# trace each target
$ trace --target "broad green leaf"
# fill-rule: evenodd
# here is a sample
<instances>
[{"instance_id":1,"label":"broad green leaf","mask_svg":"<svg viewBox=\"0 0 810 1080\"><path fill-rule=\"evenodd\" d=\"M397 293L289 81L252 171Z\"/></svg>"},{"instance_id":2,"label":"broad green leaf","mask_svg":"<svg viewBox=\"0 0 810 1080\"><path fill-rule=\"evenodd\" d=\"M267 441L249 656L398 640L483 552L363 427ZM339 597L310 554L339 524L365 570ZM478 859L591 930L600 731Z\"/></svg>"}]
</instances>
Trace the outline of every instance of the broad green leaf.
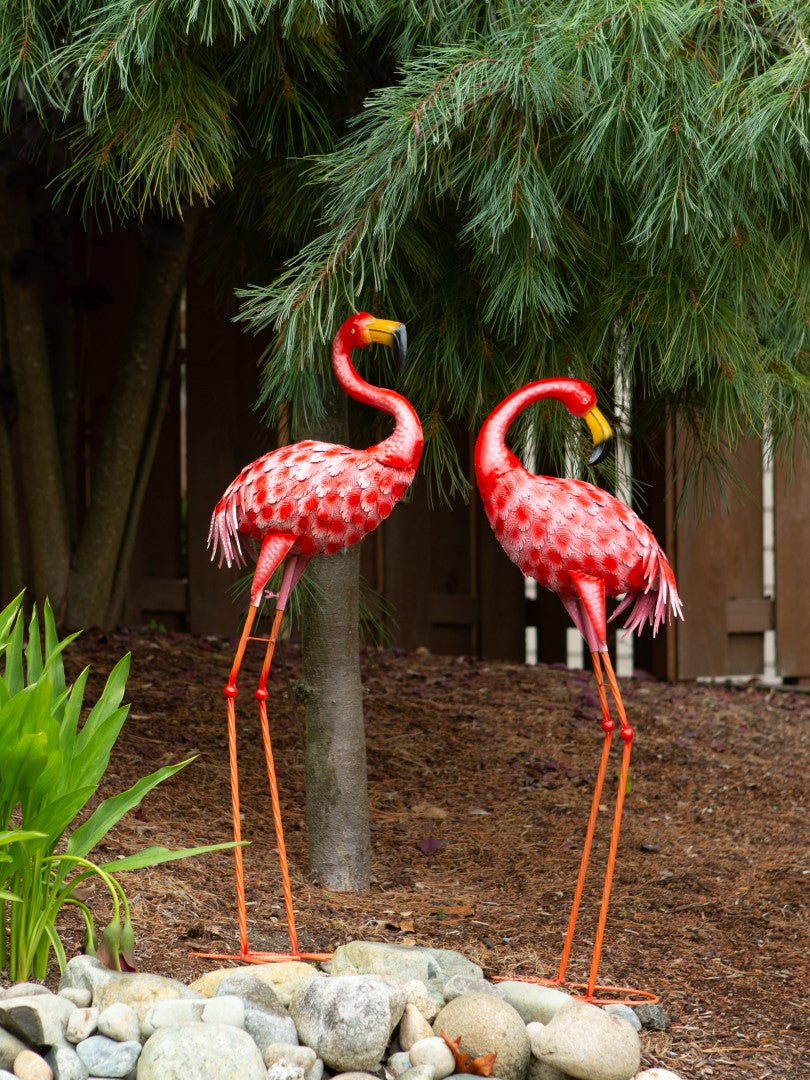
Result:
<instances>
[{"instance_id":1,"label":"broad green leaf","mask_svg":"<svg viewBox=\"0 0 810 1080\"><path fill-rule=\"evenodd\" d=\"M25 590L22 590L0 613L0 643L5 646L12 624L17 617L20 611Z\"/></svg>"},{"instance_id":2,"label":"broad green leaf","mask_svg":"<svg viewBox=\"0 0 810 1080\"><path fill-rule=\"evenodd\" d=\"M70 759L70 780L71 786L89 783L97 784L106 769L111 751L125 722L129 707L126 705L119 708L96 723L92 739L82 740L81 734L74 742Z\"/></svg>"},{"instance_id":3,"label":"broad green leaf","mask_svg":"<svg viewBox=\"0 0 810 1080\"><path fill-rule=\"evenodd\" d=\"M36 838L40 838L45 835L37 831L29 830L19 830L13 829L0 832L0 846L3 846Z\"/></svg>"},{"instance_id":4,"label":"broad green leaf","mask_svg":"<svg viewBox=\"0 0 810 1080\"><path fill-rule=\"evenodd\" d=\"M29 685L38 681L43 671L42 651L41 644L38 613L36 603L32 610L28 633L28 639L25 651L26 663L26 680Z\"/></svg>"},{"instance_id":5,"label":"broad green leaf","mask_svg":"<svg viewBox=\"0 0 810 1080\"><path fill-rule=\"evenodd\" d=\"M51 802L41 806L26 823L31 828L35 829L48 839L48 848L52 850L65 831L97 789L97 785L87 785L65 793Z\"/></svg>"},{"instance_id":6,"label":"broad green leaf","mask_svg":"<svg viewBox=\"0 0 810 1080\"><path fill-rule=\"evenodd\" d=\"M14 624L5 654L4 680L9 696L12 697L21 691L25 685L22 659L23 621L21 615Z\"/></svg>"},{"instance_id":7,"label":"broad green leaf","mask_svg":"<svg viewBox=\"0 0 810 1080\"><path fill-rule=\"evenodd\" d=\"M68 694L67 703L60 721L60 740L62 748L66 751L74 746L76 738L76 734L82 706L84 692L90 669L86 667L75 680Z\"/></svg>"},{"instance_id":8,"label":"broad green leaf","mask_svg":"<svg viewBox=\"0 0 810 1080\"><path fill-rule=\"evenodd\" d=\"M119 705L124 692L129 671L130 657L127 653L114 667L108 678L101 696L91 711L80 732L77 741L79 754L83 751L84 746L95 738L97 728Z\"/></svg>"},{"instance_id":9,"label":"broad green leaf","mask_svg":"<svg viewBox=\"0 0 810 1080\"><path fill-rule=\"evenodd\" d=\"M150 790L191 763L196 758L190 758L175 765L166 766L143 778L127 790L102 802L87 821L73 832L68 841L66 854L85 857L119 820L130 810L137 806Z\"/></svg>"},{"instance_id":10,"label":"broad green leaf","mask_svg":"<svg viewBox=\"0 0 810 1080\"><path fill-rule=\"evenodd\" d=\"M117 873L137 870L206 853L225 850L238 846L246 846L248 842L244 840L238 844L232 841L213 845L207 845L198 847L173 850L157 846L145 849L140 852L100 865L101 870L111 873Z\"/></svg>"}]
</instances>

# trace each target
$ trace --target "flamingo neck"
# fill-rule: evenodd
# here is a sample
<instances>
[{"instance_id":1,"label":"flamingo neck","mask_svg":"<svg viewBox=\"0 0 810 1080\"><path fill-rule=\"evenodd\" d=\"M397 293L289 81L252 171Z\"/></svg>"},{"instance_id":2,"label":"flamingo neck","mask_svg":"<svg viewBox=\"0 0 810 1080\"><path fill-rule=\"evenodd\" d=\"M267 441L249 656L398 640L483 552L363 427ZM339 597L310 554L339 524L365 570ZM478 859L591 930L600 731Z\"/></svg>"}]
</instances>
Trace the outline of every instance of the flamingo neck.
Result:
<instances>
[{"instance_id":1,"label":"flamingo neck","mask_svg":"<svg viewBox=\"0 0 810 1080\"><path fill-rule=\"evenodd\" d=\"M572 381L560 378L539 380L528 384L512 393L494 409L481 427L475 449L475 470L479 486L484 490L501 474L522 466L519 460L508 447L505 440L508 429L521 411L537 400L551 398L564 402Z\"/></svg>"},{"instance_id":2,"label":"flamingo neck","mask_svg":"<svg viewBox=\"0 0 810 1080\"><path fill-rule=\"evenodd\" d=\"M346 350L340 341L336 341L332 353L332 364L337 381L347 394L355 400L386 413L394 418L394 430L386 439L367 450L380 463L391 467L415 470L420 460L423 443L422 427L416 412L406 399L392 390L372 385L360 377L351 362L350 351Z\"/></svg>"}]
</instances>

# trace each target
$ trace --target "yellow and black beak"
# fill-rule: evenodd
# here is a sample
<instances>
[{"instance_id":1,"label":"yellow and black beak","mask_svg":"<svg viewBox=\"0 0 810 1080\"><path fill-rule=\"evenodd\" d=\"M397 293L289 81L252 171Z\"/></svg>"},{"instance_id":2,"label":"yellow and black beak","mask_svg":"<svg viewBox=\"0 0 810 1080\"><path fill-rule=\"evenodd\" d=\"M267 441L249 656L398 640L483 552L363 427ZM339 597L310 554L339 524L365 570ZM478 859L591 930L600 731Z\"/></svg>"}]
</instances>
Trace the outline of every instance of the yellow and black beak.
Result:
<instances>
[{"instance_id":1,"label":"yellow and black beak","mask_svg":"<svg viewBox=\"0 0 810 1080\"><path fill-rule=\"evenodd\" d=\"M598 408L594 406L583 416L590 430L594 444L594 450L588 460L589 465L594 465L603 460L610 451L613 439L613 432L610 425L605 417Z\"/></svg>"},{"instance_id":2,"label":"yellow and black beak","mask_svg":"<svg viewBox=\"0 0 810 1080\"><path fill-rule=\"evenodd\" d=\"M407 333L405 325L396 321L375 318L367 326L367 332L370 341L385 344L393 349L400 372L404 368L407 351Z\"/></svg>"}]
</instances>

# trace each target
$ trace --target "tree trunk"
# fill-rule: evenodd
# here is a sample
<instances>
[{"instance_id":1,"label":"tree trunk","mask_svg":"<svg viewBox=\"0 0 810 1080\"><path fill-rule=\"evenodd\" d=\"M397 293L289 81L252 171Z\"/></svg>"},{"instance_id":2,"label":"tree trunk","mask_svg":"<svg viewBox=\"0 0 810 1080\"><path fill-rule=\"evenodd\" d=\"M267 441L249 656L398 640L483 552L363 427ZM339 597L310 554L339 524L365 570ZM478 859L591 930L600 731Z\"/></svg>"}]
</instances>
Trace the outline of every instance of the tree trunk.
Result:
<instances>
[{"instance_id":1,"label":"tree trunk","mask_svg":"<svg viewBox=\"0 0 810 1080\"><path fill-rule=\"evenodd\" d=\"M70 576L66 623L73 627L104 626L107 622L116 570L142 452L163 361L165 332L173 313L200 211L196 208L186 212L183 223L156 222L149 226L137 299L126 352L117 365L116 376L98 455L93 468L90 502L80 534L74 567Z\"/></svg>"},{"instance_id":2,"label":"tree trunk","mask_svg":"<svg viewBox=\"0 0 810 1080\"><path fill-rule=\"evenodd\" d=\"M19 452L27 534L25 540L29 553L34 598L41 603L47 595L58 612L67 591L70 552L64 480L58 446L41 291L32 226L33 208L23 170L10 170L1 177L0 201L0 280L9 363L16 399Z\"/></svg>"},{"instance_id":3,"label":"tree trunk","mask_svg":"<svg viewBox=\"0 0 810 1080\"><path fill-rule=\"evenodd\" d=\"M358 544L343 552L314 559L305 573L314 587L303 592L302 615L303 656L302 689L306 702L306 781L310 871L322 886L337 891L362 891L369 888L371 879L366 754L359 656L359 584L360 550ZM347 442L346 402L342 395L332 399L330 415L306 436Z\"/></svg>"}]
</instances>

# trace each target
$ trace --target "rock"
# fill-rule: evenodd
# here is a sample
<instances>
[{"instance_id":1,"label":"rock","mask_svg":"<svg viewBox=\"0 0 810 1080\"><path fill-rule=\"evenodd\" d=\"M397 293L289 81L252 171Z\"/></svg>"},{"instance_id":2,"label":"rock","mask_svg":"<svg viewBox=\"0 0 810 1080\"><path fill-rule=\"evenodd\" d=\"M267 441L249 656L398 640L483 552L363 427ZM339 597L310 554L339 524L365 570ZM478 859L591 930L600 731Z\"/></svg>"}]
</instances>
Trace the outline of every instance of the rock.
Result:
<instances>
[{"instance_id":1,"label":"rock","mask_svg":"<svg viewBox=\"0 0 810 1080\"><path fill-rule=\"evenodd\" d=\"M531 1057L527 1076L527 1080L571 1080L569 1074L564 1073L543 1062L533 1056Z\"/></svg>"},{"instance_id":2,"label":"rock","mask_svg":"<svg viewBox=\"0 0 810 1080\"><path fill-rule=\"evenodd\" d=\"M473 1058L492 1053L497 1054L493 1069L493 1074L502 1080L524 1080L528 1068L531 1051L525 1024L515 1009L496 994L467 994L452 1000L441 1010L433 1024L433 1030L438 1035L444 1032L451 1040L461 1036L461 1050Z\"/></svg>"},{"instance_id":3,"label":"rock","mask_svg":"<svg viewBox=\"0 0 810 1080\"><path fill-rule=\"evenodd\" d=\"M98 985L94 991L94 1004L102 1010L115 1002L120 1002L130 1006L138 1016L138 1021L142 1024L150 1008L162 1001L181 999L196 999L195 995L181 982L162 976L143 973L115 973L116 979Z\"/></svg>"},{"instance_id":4,"label":"rock","mask_svg":"<svg viewBox=\"0 0 810 1080\"><path fill-rule=\"evenodd\" d=\"M19 1080L13 1074L5 1069L0 1069L0 1080Z\"/></svg>"},{"instance_id":5,"label":"rock","mask_svg":"<svg viewBox=\"0 0 810 1080\"><path fill-rule=\"evenodd\" d=\"M431 1037L433 1033L431 1026L416 1006L409 1002L405 1006L399 1028L399 1043L403 1050L408 1051L414 1043L420 1040Z\"/></svg>"},{"instance_id":6,"label":"rock","mask_svg":"<svg viewBox=\"0 0 810 1080\"><path fill-rule=\"evenodd\" d=\"M659 1004L643 1003L643 1004L632 1007L643 1027L652 1030L663 1031L667 1029L669 1025L669 1019L667 1013Z\"/></svg>"},{"instance_id":7,"label":"rock","mask_svg":"<svg viewBox=\"0 0 810 1080\"><path fill-rule=\"evenodd\" d=\"M460 974L479 979L483 977L482 969L455 951L386 943L354 941L341 946L335 952L327 968L331 975L371 974L393 975L404 982L416 978L423 982L431 992L442 994L446 983L453 975Z\"/></svg>"},{"instance_id":8,"label":"rock","mask_svg":"<svg viewBox=\"0 0 810 1080\"><path fill-rule=\"evenodd\" d=\"M120 973L114 972L107 968L95 958L87 955L78 955L69 960L60 978L59 987L60 996L66 990L87 990L93 995L97 987L120 977Z\"/></svg>"},{"instance_id":9,"label":"rock","mask_svg":"<svg viewBox=\"0 0 810 1080\"><path fill-rule=\"evenodd\" d=\"M445 1003L443 995L438 992L431 993L423 981L419 979L409 979L403 984L407 1002L415 1006L426 1020L431 1023Z\"/></svg>"},{"instance_id":10,"label":"rock","mask_svg":"<svg viewBox=\"0 0 810 1080\"><path fill-rule=\"evenodd\" d=\"M640 1064L640 1044L637 1032L625 1021L612 1016L597 1006L584 1002L572 1002L555 1015L532 1040L532 1053L541 1061L579 1080L632 1080Z\"/></svg>"},{"instance_id":11,"label":"rock","mask_svg":"<svg viewBox=\"0 0 810 1080\"><path fill-rule=\"evenodd\" d=\"M59 996L65 997L79 1008L85 1008L90 1006L92 1002L92 994L89 989L67 987L59 991Z\"/></svg>"},{"instance_id":12,"label":"rock","mask_svg":"<svg viewBox=\"0 0 810 1080\"><path fill-rule=\"evenodd\" d=\"M379 1065L390 1037L404 1010L404 990L375 975L346 975L310 981L293 999L290 1010L300 1041L313 1048L326 1064L337 1071L373 1070Z\"/></svg>"},{"instance_id":13,"label":"rock","mask_svg":"<svg viewBox=\"0 0 810 1080\"><path fill-rule=\"evenodd\" d=\"M249 971L236 971L221 980L215 990L215 997L226 995L237 995L244 1004L244 1028L254 1039L260 1051L274 1043L297 1045L299 1041L295 1023L272 987Z\"/></svg>"},{"instance_id":14,"label":"rock","mask_svg":"<svg viewBox=\"0 0 810 1080\"><path fill-rule=\"evenodd\" d=\"M244 1028L246 1011L243 999L235 995L221 994L209 1000L202 1009L202 1022L207 1023L215 1023L226 1024L238 1028Z\"/></svg>"},{"instance_id":15,"label":"rock","mask_svg":"<svg viewBox=\"0 0 810 1080\"><path fill-rule=\"evenodd\" d=\"M323 978L322 974L309 964L298 961L287 961L283 962L251 966L250 972L244 973L232 968L221 968L207 973L190 985L189 990L202 997L212 997L223 979L247 974L273 989L282 1004L288 1007L294 995L314 978Z\"/></svg>"},{"instance_id":16,"label":"rock","mask_svg":"<svg viewBox=\"0 0 810 1080\"><path fill-rule=\"evenodd\" d=\"M159 1002L149 1008L141 1022L141 1031L143 1039L147 1039L159 1028L197 1022L202 1022L202 1012L207 1002L203 999L168 999Z\"/></svg>"},{"instance_id":17,"label":"rock","mask_svg":"<svg viewBox=\"0 0 810 1080\"><path fill-rule=\"evenodd\" d=\"M633 1080L683 1080L679 1075L666 1069L657 1067L638 1072Z\"/></svg>"},{"instance_id":18,"label":"rock","mask_svg":"<svg viewBox=\"0 0 810 1080\"><path fill-rule=\"evenodd\" d=\"M16 1058L22 1050L27 1049L25 1043L14 1035L0 1027L0 1068L10 1072L13 1067Z\"/></svg>"},{"instance_id":19,"label":"rock","mask_svg":"<svg viewBox=\"0 0 810 1080\"><path fill-rule=\"evenodd\" d=\"M400 1080L436 1080L433 1067L429 1065L422 1065L409 1068L400 1075Z\"/></svg>"},{"instance_id":20,"label":"rock","mask_svg":"<svg viewBox=\"0 0 810 1080\"><path fill-rule=\"evenodd\" d=\"M20 1080L53 1080L53 1072L45 1060L38 1054L28 1049L21 1051L14 1063L14 1075Z\"/></svg>"},{"instance_id":21,"label":"rock","mask_svg":"<svg viewBox=\"0 0 810 1080\"><path fill-rule=\"evenodd\" d=\"M93 1077L114 1078L126 1077L134 1068L141 1053L141 1044L137 1041L120 1042L101 1035L95 1035L76 1045L76 1053Z\"/></svg>"},{"instance_id":22,"label":"rock","mask_svg":"<svg viewBox=\"0 0 810 1080\"><path fill-rule=\"evenodd\" d=\"M138 1017L133 1008L122 1002L115 1002L98 1012L97 1023L98 1033L119 1042L138 1041L140 1037L140 1026Z\"/></svg>"},{"instance_id":23,"label":"rock","mask_svg":"<svg viewBox=\"0 0 810 1080\"><path fill-rule=\"evenodd\" d=\"M268 1080L314 1080L318 1064L322 1076L323 1064L311 1048L295 1045L286 1045L277 1043L266 1047L262 1054L264 1063L268 1070Z\"/></svg>"},{"instance_id":24,"label":"rock","mask_svg":"<svg viewBox=\"0 0 810 1080\"><path fill-rule=\"evenodd\" d=\"M266 1080L267 1072L258 1049L246 1031L224 1025L196 1023L186 1025L160 1028L146 1042L138 1063L137 1080L211 1080L212 1076L219 1080Z\"/></svg>"},{"instance_id":25,"label":"rock","mask_svg":"<svg viewBox=\"0 0 810 1080\"><path fill-rule=\"evenodd\" d=\"M7 1000L19 997L28 997L52 993L49 989L41 984L30 982L20 982L0 990L0 1000Z\"/></svg>"},{"instance_id":26,"label":"rock","mask_svg":"<svg viewBox=\"0 0 810 1080\"><path fill-rule=\"evenodd\" d=\"M603 1006L604 1011L610 1014L626 1021L637 1031L641 1030L642 1026L641 1021L632 1007L622 1004L608 1004Z\"/></svg>"},{"instance_id":27,"label":"rock","mask_svg":"<svg viewBox=\"0 0 810 1080\"><path fill-rule=\"evenodd\" d=\"M96 1033L100 1010L95 1007L77 1007L68 1018L65 1035L69 1043L76 1044Z\"/></svg>"},{"instance_id":28,"label":"rock","mask_svg":"<svg viewBox=\"0 0 810 1080\"><path fill-rule=\"evenodd\" d=\"M0 1001L0 1025L10 1033L17 1036L30 1047L43 1048L63 1043L69 1016L77 1007L61 996L49 993L29 996L15 997Z\"/></svg>"},{"instance_id":29,"label":"rock","mask_svg":"<svg viewBox=\"0 0 810 1080\"><path fill-rule=\"evenodd\" d=\"M495 985L495 993L508 1002L521 1016L526 1024L535 1021L546 1024L558 1010L573 1001L571 995L555 987L517 980L504 980Z\"/></svg>"},{"instance_id":30,"label":"rock","mask_svg":"<svg viewBox=\"0 0 810 1080\"><path fill-rule=\"evenodd\" d=\"M386 1063L387 1069L396 1078L409 1069L411 1066L410 1054L406 1051L402 1051L393 1054L388 1058Z\"/></svg>"},{"instance_id":31,"label":"rock","mask_svg":"<svg viewBox=\"0 0 810 1080\"><path fill-rule=\"evenodd\" d=\"M446 1003L465 993L495 993L495 989L492 983L485 979L461 974L457 974L450 977L445 984L442 991Z\"/></svg>"},{"instance_id":32,"label":"rock","mask_svg":"<svg viewBox=\"0 0 810 1080\"><path fill-rule=\"evenodd\" d=\"M89 1074L88 1070L79 1057L74 1047L66 1043L60 1046L52 1047L44 1057L53 1072L54 1080L88 1080Z\"/></svg>"},{"instance_id":33,"label":"rock","mask_svg":"<svg viewBox=\"0 0 810 1080\"><path fill-rule=\"evenodd\" d=\"M456 1068L454 1055L443 1038L436 1036L431 1036L414 1043L409 1052L410 1059L413 1066L427 1066L433 1070L434 1080L443 1080L454 1073Z\"/></svg>"}]
</instances>

